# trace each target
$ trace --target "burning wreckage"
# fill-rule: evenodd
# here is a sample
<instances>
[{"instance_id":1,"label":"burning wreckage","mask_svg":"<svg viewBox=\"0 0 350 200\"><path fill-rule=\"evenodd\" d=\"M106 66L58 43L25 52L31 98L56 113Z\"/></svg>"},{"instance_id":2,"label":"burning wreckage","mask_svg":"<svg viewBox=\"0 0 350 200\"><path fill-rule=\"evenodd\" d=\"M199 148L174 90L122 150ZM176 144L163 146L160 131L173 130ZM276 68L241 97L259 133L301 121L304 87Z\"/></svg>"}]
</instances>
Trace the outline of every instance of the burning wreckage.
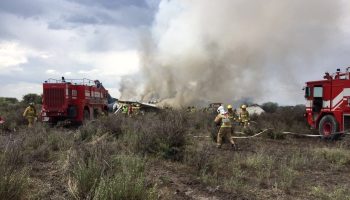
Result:
<instances>
[{"instance_id":1,"label":"burning wreckage","mask_svg":"<svg viewBox=\"0 0 350 200\"><path fill-rule=\"evenodd\" d=\"M116 100L111 106L110 111L111 109L114 114L118 114L137 115L142 115L149 112L153 112L155 113L160 111L160 108L155 104L151 102L149 103L140 102L136 101L128 101Z\"/></svg>"}]
</instances>

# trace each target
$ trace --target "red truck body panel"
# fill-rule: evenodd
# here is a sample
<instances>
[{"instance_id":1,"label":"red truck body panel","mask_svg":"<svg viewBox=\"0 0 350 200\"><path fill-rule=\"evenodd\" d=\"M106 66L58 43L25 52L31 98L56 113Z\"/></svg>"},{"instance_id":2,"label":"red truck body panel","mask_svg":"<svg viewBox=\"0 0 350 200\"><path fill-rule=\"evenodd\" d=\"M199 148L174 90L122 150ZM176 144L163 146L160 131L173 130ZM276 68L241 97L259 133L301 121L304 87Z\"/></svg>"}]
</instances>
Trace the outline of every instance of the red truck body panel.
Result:
<instances>
[{"instance_id":1,"label":"red truck body panel","mask_svg":"<svg viewBox=\"0 0 350 200\"><path fill-rule=\"evenodd\" d=\"M108 111L108 107L107 96L108 92L102 85L98 80L94 81L86 79L78 80L66 80L60 81L52 79L48 79L50 80L43 83L43 91L42 110L41 115L42 121L50 122L55 123L59 121L68 121L81 123L85 119L92 119L101 113L105 113Z\"/></svg>"},{"instance_id":2,"label":"red truck body panel","mask_svg":"<svg viewBox=\"0 0 350 200\"><path fill-rule=\"evenodd\" d=\"M338 129L337 131L342 132L350 128L350 84L350 75L349 68L343 73L339 71L331 76L327 72L323 80L306 82L305 95L306 101L306 117L308 124L312 127L316 129L320 129L320 122L323 117L327 115L333 116L336 120Z\"/></svg>"}]
</instances>

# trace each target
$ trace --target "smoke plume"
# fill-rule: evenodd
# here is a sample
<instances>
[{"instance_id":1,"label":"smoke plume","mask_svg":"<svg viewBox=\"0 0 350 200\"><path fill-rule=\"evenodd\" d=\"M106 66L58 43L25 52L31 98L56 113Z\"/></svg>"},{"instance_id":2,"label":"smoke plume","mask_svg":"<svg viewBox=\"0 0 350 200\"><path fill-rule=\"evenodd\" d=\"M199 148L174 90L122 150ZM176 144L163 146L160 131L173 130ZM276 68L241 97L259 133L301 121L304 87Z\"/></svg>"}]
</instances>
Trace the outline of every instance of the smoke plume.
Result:
<instances>
[{"instance_id":1,"label":"smoke plume","mask_svg":"<svg viewBox=\"0 0 350 200\"><path fill-rule=\"evenodd\" d=\"M315 60L320 60L339 34L339 19L341 15L341 2L336 0L332 1L326 0L268 0L264 1L258 0L162 0L155 18L154 23L149 33L143 36L140 54L142 62L141 77L135 82L137 86L126 87L131 84L124 84L121 90L122 98L135 98L136 93L141 101L147 101L158 98L162 103L174 106L183 106L202 103L208 101L216 101L229 103L248 98L256 102L266 101L278 92L291 102L299 100L302 96L300 80L296 80L296 74L303 73L308 66L312 66ZM142 91L135 91L135 87L143 87Z\"/></svg>"}]
</instances>

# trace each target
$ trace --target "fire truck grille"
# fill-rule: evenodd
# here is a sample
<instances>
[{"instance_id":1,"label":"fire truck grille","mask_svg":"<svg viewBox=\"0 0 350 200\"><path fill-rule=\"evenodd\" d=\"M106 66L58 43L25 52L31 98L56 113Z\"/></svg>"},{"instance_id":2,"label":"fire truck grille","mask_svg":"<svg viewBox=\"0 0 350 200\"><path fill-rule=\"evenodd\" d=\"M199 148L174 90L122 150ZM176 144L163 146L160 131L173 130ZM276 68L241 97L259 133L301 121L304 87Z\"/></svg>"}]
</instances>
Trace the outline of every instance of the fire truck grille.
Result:
<instances>
[{"instance_id":1,"label":"fire truck grille","mask_svg":"<svg viewBox=\"0 0 350 200\"><path fill-rule=\"evenodd\" d=\"M63 106L64 104L64 97L65 99L64 93L64 89L62 88L47 88L49 89L45 89L44 92L45 104L50 108L59 108Z\"/></svg>"}]
</instances>

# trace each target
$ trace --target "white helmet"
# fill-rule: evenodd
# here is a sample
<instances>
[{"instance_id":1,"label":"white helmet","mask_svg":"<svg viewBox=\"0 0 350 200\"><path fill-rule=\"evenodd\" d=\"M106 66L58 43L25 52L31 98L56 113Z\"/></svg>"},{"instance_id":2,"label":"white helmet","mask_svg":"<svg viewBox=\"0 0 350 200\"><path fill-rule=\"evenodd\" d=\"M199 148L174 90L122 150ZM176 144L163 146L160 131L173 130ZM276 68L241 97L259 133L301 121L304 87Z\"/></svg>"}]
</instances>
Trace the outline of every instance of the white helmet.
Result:
<instances>
[{"instance_id":1,"label":"white helmet","mask_svg":"<svg viewBox=\"0 0 350 200\"><path fill-rule=\"evenodd\" d=\"M224 114L225 112L224 108L225 107L222 106L218 107L217 112L217 113Z\"/></svg>"}]
</instances>

